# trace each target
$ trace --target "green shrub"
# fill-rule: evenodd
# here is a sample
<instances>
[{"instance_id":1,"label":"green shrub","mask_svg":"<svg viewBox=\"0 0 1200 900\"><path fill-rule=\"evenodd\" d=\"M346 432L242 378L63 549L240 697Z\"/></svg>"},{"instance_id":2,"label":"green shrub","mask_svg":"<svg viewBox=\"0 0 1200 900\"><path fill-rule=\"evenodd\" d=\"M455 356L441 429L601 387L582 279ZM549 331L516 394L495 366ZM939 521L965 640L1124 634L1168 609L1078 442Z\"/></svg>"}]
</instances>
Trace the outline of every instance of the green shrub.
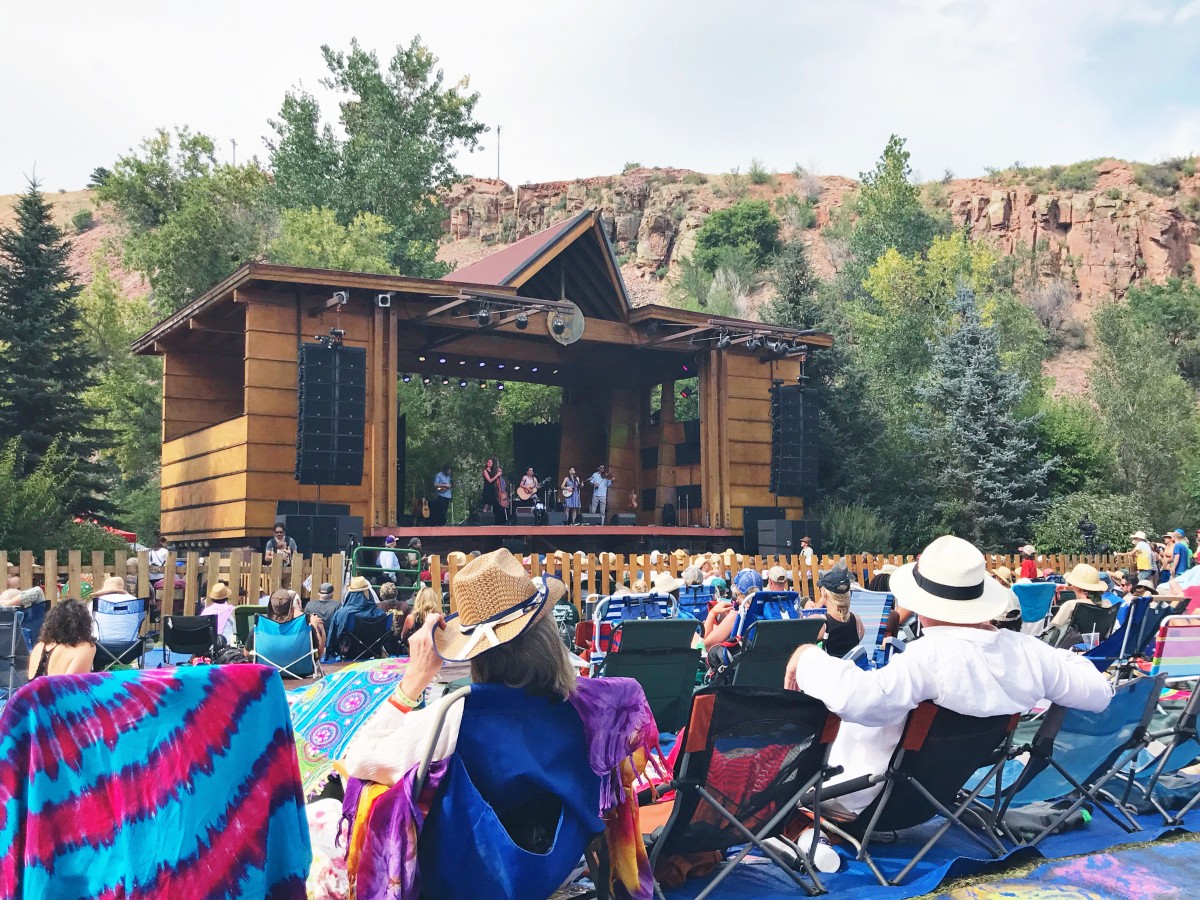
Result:
<instances>
[{"instance_id":1,"label":"green shrub","mask_svg":"<svg viewBox=\"0 0 1200 900\"><path fill-rule=\"evenodd\" d=\"M1120 189L1116 187L1111 187L1105 191L1104 195L1107 199L1116 200L1120 200L1122 197L1122 193Z\"/></svg>"},{"instance_id":2,"label":"green shrub","mask_svg":"<svg viewBox=\"0 0 1200 900\"><path fill-rule=\"evenodd\" d=\"M690 172L682 178L682 183L689 185L701 185L706 184L708 180L706 176L700 173Z\"/></svg>"},{"instance_id":3,"label":"green shrub","mask_svg":"<svg viewBox=\"0 0 1200 900\"><path fill-rule=\"evenodd\" d=\"M639 162L630 161L625 163L622 170L622 174L626 174L642 167L641 163Z\"/></svg>"},{"instance_id":4,"label":"green shrub","mask_svg":"<svg viewBox=\"0 0 1200 900\"><path fill-rule=\"evenodd\" d=\"M1134 179L1136 184L1149 192L1162 196L1166 196L1176 192L1179 188L1181 175L1195 174L1195 161L1190 158L1171 158L1156 164L1145 164L1139 163L1134 165Z\"/></svg>"},{"instance_id":5,"label":"green shrub","mask_svg":"<svg viewBox=\"0 0 1200 900\"><path fill-rule=\"evenodd\" d=\"M857 502L844 503L831 503L821 509L820 516L824 538L822 552L843 555L849 554L882 552L892 549L893 529L876 511Z\"/></svg>"},{"instance_id":6,"label":"green shrub","mask_svg":"<svg viewBox=\"0 0 1200 900\"><path fill-rule=\"evenodd\" d=\"M793 194L789 194L776 199L775 207L777 214L795 230L808 229L814 228L817 224L816 211L811 201Z\"/></svg>"},{"instance_id":7,"label":"green shrub","mask_svg":"<svg viewBox=\"0 0 1200 900\"><path fill-rule=\"evenodd\" d=\"M667 276L670 268L666 265L656 268L654 275L659 281L664 280Z\"/></svg>"},{"instance_id":8,"label":"green shrub","mask_svg":"<svg viewBox=\"0 0 1200 900\"><path fill-rule=\"evenodd\" d=\"M746 175L740 174L740 167L735 167L721 177L721 196L730 196L738 199L743 198L749 191L749 181Z\"/></svg>"},{"instance_id":9,"label":"green shrub","mask_svg":"<svg viewBox=\"0 0 1200 900\"><path fill-rule=\"evenodd\" d=\"M744 200L726 209L712 213L697 231L694 258L699 265L712 274L720 264L719 251L725 248L737 249L745 253L752 262L755 269L761 269L780 248L780 222L766 200Z\"/></svg>"},{"instance_id":10,"label":"green shrub","mask_svg":"<svg viewBox=\"0 0 1200 900\"><path fill-rule=\"evenodd\" d=\"M1054 188L1061 190L1080 191L1093 189L1097 179L1096 166L1097 160L1089 160L1073 163L1065 166L1059 165L1050 166L1045 172Z\"/></svg>"},{"instance_id":11,"label":"green shrub","mask_svg":"<svg viewBox=\"0 0 1200 900\"><path fill-rule=\"evenodd\" d=\"M1041 551L1052 553L1083 553L1084 544L1077 525L1085 516L1097 525L1096 544L1098 549L1106 546L1113 552L1125 552L1129 546L1129 535L1139 529L1152 533L1149 515L1139 499L1133 496L1097 493L1077 492L1054 500L1043 517L1034 527L1034 542Z\"/></svg>"},{"instance_id":12,"label":"green shrub","mask_svg":"<svg viewBox=\"0 0 1200 900\"><path fill-rule=\"evenodd\" d=\"M1180 211L1186 218L1200 225L1200 198L1189 196L1180 203Z\"/></svg>"},{"instance_id":13,"label":"green shrub","mask_svg":"<svg viewBox=\"0 0 1200 900\"><path fill-rule=\"evenodd\" d=\"M564 211L567 207L567 198L565 194L550 208L554 211Z\"/></svg>"},{"instance_id":14,"label":"green shrub","mask_svg":"<svg viewBox=\"0 0 1200 900\"><path fill-rule=\"evenodd\" d=\"M755 158L751 160L747 175L751 183L755 185L774 185L776 181L775 176L769 171L765 167L761 160Z\"/></svg>"},{"instance_id":15,"label":"green shrub","mask_svg":"<svg viewBox=\"0 0 1200 900\"><path fill-rule=\"evenodd\" d=\"M72 225L76 233L82 233L93 227L95 223L93 212L89 209L85 208L78 211L72 217Z\"/></svg>"}]
</instances>

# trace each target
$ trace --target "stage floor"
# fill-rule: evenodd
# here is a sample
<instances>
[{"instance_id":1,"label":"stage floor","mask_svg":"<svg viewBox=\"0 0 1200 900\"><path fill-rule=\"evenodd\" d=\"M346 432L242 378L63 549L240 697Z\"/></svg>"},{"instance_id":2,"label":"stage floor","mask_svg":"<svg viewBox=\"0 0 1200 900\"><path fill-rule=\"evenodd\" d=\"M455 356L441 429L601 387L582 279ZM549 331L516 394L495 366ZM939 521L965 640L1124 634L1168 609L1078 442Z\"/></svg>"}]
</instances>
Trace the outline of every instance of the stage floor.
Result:
<instances>
[{"instance_id":1,"label":"stage floor","mask_svg":"<svg viewBox=\"0 0 1200 900\"><path fill-rule=\"evenodd\" d=\"M734 532L727 528L642 526L510 526L376 527L368 531L368 537L380 541L388 535L394 535L402 546L414 537L420 538L426 549L444 552L452 550L495 549L513 541L524 541L529 549L600 550L619 552L630 550L684 548L693 552L710 549L724 549L731 544Z\"/></svg>"}]
</instances>

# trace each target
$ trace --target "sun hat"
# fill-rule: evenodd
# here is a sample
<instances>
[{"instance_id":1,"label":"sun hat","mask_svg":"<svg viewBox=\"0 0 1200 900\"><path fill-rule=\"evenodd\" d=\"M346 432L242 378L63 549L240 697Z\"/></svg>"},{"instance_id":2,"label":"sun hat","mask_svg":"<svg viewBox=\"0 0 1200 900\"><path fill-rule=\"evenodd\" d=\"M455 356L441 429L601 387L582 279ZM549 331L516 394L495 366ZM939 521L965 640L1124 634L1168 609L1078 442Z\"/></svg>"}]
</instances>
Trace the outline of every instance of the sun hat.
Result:
<instances>
[{"instance_id":1,"label":"sun hat","mask_svg":"<svg viewBox=\"0 0 1200 900\"><path fill-rule=\"evenodd\" d=\"M323 596L331 596L334 592L334 584L326 582L321 584L319 588L319 594Z\"/></svg>"},{"instance_id":2,"label":"sun hat","mask_svg":"<svg viewBox=\"0 0 1200 900\"><path fill-rule=\"evenodd\" d=\"M476 557L459 572L451 585L451 602L457 611L446 620L444 626L434 631L434 647L443 659L454 662L467 661L488 650L514 639L525 631L547 604L554 606L566 593L566 586L560 579L550 576L535 582L516 558L505 548Z\"/></svg>"},{"instance_id":3,"label":"sun hat","mask_svg":"<svg viewBox=\"0 0 1200 900\"><path fill-rule=\"evenodd\" d=\"M879 576L880 575L890 575L896 571L898 567L895 565L890 563L886 563L873 571L873 575Z\"/></svg>"},{"instance_id":4,"label":"sun hat","mask_svg":"<svg viewBox=\"0 0 1200 900\"><path fill-rule=\"evenodd\" d=\"M1011 587L1013 579L1011 570L1005 566L1000 566L995 568L992 572L993 577L1000 581L1006 587Z\"/></svg>"},{"instance_id":5,"label":"sun hat","mask_svg":"<svg viewBox=\"0 0 1200 900\"><path fill-rule=\"evenodd\" d=\"M1033 544L1026 544L1022 545L1017 548L1018 552L1030 555L1037 553Z\"/></svg>"},{"instance_id":6,"label":"sun hat","mask_svg":"<svg viewBox=\"0 0 1200 900\"><path fill-rule=\"evenodd\" d=\"M768 581L781 581L786 582L788 578L788 571L781 566L776 565L771 567L768 572Z\"/></svg>"},{"instance_id":7,"label":"sun hat","mask_svg":"<svg viewBox=\"0 0 1200 900\"><path fill-rule=\"evenodd\" d=\"M1151 594L1157 595L1158 593L1157 587L1148 579L1142 579L1137 583L1136 587L1149 590Z\"/></svg>"},{"instance_id":8,"label":"sun hat","mask_svg":"<svg viewBox=\"0 0 1200 900\"><path fill-rule=\"evenodd\" d=\"M809 536L805 535L800 538L800 543L806 543L811 544L813 539Z\"/></svg>"},{"instance_id":9,"label":"sun hat","mask_svg":"<svg viewBox=\"0 0 1200 900\"><path fill-rule=\"evenodd\" d=\"M1096 568L1085 563L1079 563L1065 576L1065 580L1068 585L1090 592L1104 592L1107 588L1100 579L1099 574Z\"/></svg>"},{"instance_id":10,"label":"sun hat","mask_svg":"<svg viewBox=\"0 0 1200 900\"><path fill-rule=\"evenodd\" d=\"M229 599L230 595L230 590L227 584L223 582L217 582L208 592L208 599L220 601L225 601Z\"/></svg>"},{"instance_id":11,"label":"sun hat","mask_svg":"<svg viewBox=\"0 0 1200 900\"><path fill-rule=\"evenodd\" d=\"M370 584L364 576L355 576L350 582L348 588L348 592L366 592L370 590Z\"/></svg>"},{"instance_id":12,"label":"sun hat","mask_svg":"<svg viewBox=\"0 0 1200 900\"><path fill-rule=\"evenodd\" d=\"M1123 583L1126 582L1126 575L1122 570L1118 569L1107 573L1109 580L1115 582L1119 581Z\"/></svg>"},{"instance_id":13,"label":"sun hat","mask_svg":"<svg viewBox=\"0 0 1200 900\"><path fill-rule=\"evenodd\" d=\"M127 593L127 588L124 576L111 575L105 577L100 590L94 592L94 596L99 596L114 593Z\"/></svg>"},{"instance_id":14,"label":"sun hat","mask_svg":"<svg viewBox=\"0 0 1200 900\"><path fill-rule=\"evenodd\" d=\"M661 572L654 575L652 592L658 594L668 594L678 589L684 585L685 581L677 579L668 572Z\"/></svg>"},{"instance_id":15,"label":"sun hat","mask_svg":"<svg viewBox=\"0 0 1200 900\"><path fill-rule=\"evenodd\" d=\"M1131 540L1132 539L1144 541L1147 540L1147 534L1143 531L1139 530L1130 535Z\"/></svg>"},{"instance_id":16,"label":"sun hat","mask_svg":"<svg viewBox=\"0 0 1200 900\"><path fill-rule=\"evenodd\" d=\"M703 574L698 566L692 565L683 570L681 577L683 584L691 586L701 584L703 580Z\"/></svg>"},{"instance_id":17,"label":"sun hat","mask_svg":"<svg viewBox=\"0 0 1200 900\"><path fill-rule=\"evenodd\" d=\"M988 576L985 557L975 546L958 537L946 535L936 539L924 549L918 561L901 566L891 575L889 586L899 605L928 618L955 624L978 624L996 619L1008 608L1010 590Z\"/></svg>"},{"instance_id":18,"label":"sun hat","mask_svg":"<svg viewBox=\"0 0 1200 900\"><path fill-rule=\"evenodd\" d=\"M1020 619L1022 613L1019 598L1010 588L1008 591L1007 605L1003 612L995 618L998 621L1010 621Z\"/></svg>"},{"instance_id":19,"label":"sun hat","mask_svg":"<svg viewBox=\"0 0 1200 900\"><path fill-rule=\"evenodd\" d=\"M851 582L850 573L844 563L839 563L818 578L818 586L839 594L845 593L850 590Z\"/></svg>"},{"instance_id":20,"label":"sun hat","mask_svg":"<svg viewBox=\"0 0 1200 900\"><path fill-rule=\"evenodd\" d=\"M749 569L742 569L735 577L733 581L733 589L740 594L747 595L755 591L763 589L763 581L760 573Z\"/></svg>"}]
</instances>

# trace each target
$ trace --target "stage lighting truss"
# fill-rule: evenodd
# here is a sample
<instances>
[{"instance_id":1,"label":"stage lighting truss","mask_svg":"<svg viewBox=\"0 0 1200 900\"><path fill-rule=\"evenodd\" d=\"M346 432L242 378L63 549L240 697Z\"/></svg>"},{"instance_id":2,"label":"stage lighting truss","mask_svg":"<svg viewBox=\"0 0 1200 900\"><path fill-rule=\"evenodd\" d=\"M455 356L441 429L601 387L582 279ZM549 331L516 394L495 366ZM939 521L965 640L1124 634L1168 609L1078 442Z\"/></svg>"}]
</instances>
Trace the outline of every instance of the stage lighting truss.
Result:
<instances>
[{"instance_id":1,"label":"stage lighting truss","mask_svg":"<svg viewBox=\"0 0 1200 900\"><path fill-rule=\"evenodd\" d=\"M445 315L458 319L472 319L479 328L498 328L512 324L517 330L526 330L533 315L543 313L550 317L550 324L553 329L555 318L564 322L574 313L575 307L567 300L555 301L478 291L465 291L454 298L440 296L432 297L443 302L415 320L420 321L433 319Z\"/></svg>"}]
</instances>

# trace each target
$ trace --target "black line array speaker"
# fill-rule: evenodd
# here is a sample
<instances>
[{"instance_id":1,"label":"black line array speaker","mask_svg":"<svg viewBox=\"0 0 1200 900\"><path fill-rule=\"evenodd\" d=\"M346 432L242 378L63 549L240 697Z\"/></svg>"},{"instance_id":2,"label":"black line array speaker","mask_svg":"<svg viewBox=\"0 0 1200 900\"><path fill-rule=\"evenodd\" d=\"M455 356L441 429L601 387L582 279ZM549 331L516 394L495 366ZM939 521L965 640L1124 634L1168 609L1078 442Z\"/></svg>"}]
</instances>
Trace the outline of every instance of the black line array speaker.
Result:
<instances>
[{"instance_id":1,"label":"black line array speaker","mask_svg":"<svg viewBox=\"0 0 1200 900\"><path fill-rule=\"evenodd\" d=\"M284 523L289 537L295 539L301 552L307 556L315 553L330 554L341 552L345 549L352 536L361 539L363 532L363 518L358 516L327 514L301 514L285 514L278 519Z\"/></svg>"},{"instance_id":2,"label":"black line array speaker","mask_svg":"<svg viewBox=\"0 0 1200 900\"><path fill-rule=\"evenodd\" d=\"M323 485L361 485L364 461L366 353L364 348L317 344L304 344L300 350L298 366L298 391L299 411L297 433L295 479L302 484Z\"/></svg>"},{"instance_id":3,"label":"black line array speaker","mask_svg":"<svg viewBox=\"0 0 1200 900\"><path fill-rule=\"evenodd\" d=\"M819 409L814 392L799 385L776 385L771 389L772 445L770 490L775 496L810 497L816 494L819 463Z\"/></svg>"}]
</instances>

